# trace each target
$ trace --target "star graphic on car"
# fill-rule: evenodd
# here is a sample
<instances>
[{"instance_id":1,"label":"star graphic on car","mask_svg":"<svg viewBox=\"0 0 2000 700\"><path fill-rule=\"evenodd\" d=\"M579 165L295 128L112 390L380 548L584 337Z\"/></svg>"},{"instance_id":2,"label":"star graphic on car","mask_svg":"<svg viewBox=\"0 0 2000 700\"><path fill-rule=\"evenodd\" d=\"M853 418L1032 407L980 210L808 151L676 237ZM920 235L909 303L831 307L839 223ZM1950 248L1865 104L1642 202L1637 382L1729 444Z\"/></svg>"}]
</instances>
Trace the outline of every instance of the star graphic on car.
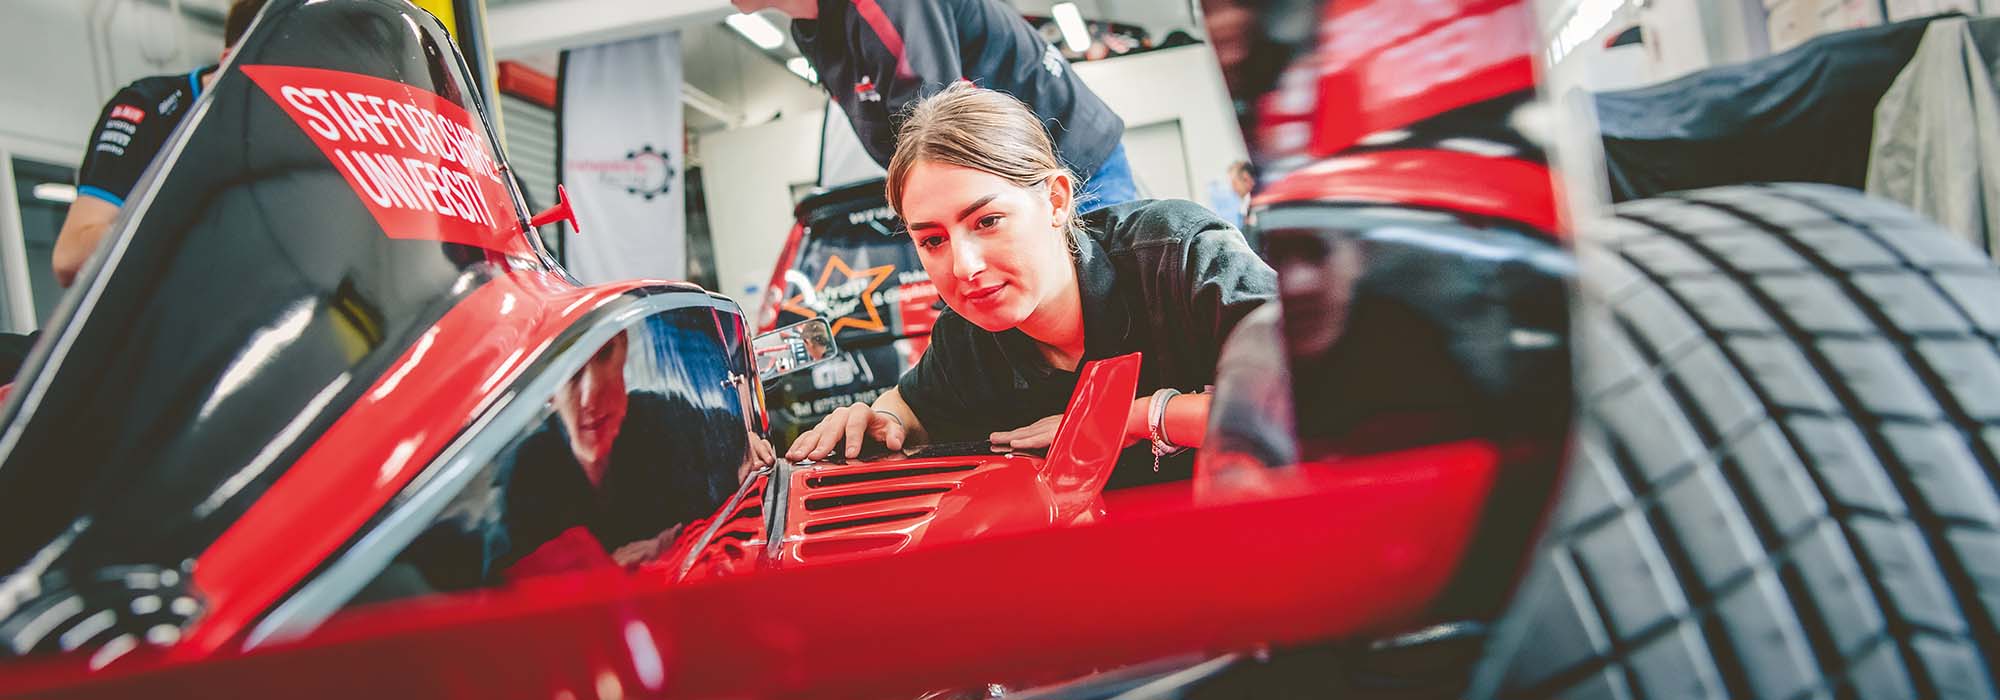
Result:
<instances>
[{"instance_id":1,"label":"star graphic on car","mask_svg":"<svg viewBox=\"0 0 2000 700\"><path fill-rule=\"evenodd\" d=\"M821 311L804 305L809 296L816 301L815 305L827 310L830 316L839 316L831 321L831 333L838 334L844 327L867 331L885 331L886 326L873 300L874 293L894 272L895 266L890 264L864 269L858 273L851 268L837 255L830 255L819 279L811 293L803 292L788 299L782 305L783 309L809 319L818 317ZM843 277L831 288L836 291L850 288L855 280L868 280L866 286L850 298L847 294L828 293L831 276L837 269ZM857 307L837 314L831 312L836 302ZM854 317L860 311L865 311L867 319Z\"/></svg>"}]
</instances>

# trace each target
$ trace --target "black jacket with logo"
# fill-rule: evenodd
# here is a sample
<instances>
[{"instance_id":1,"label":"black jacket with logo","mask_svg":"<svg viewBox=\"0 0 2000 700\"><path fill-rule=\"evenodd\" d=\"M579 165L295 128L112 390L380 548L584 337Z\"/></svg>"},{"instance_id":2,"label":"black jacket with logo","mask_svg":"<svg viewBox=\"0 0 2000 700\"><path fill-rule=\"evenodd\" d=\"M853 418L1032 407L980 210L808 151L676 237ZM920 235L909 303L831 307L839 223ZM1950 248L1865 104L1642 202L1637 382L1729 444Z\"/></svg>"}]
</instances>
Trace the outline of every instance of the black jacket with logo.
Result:
<instances>
[{"instance_id":1,"label":"black jacket with logo","mask_svg":"<svg viewBox=\"0 0 2000 700\"><path fill-rule=\"evenodd\" d=\"M1010 94L1028 104L1048 127L1062 159L1081 179L1094 175L1121 140L1124 122L1074 74L1066 60L1013 9L996 0L820 0L818 20L795 20L791 26L796 42L817 71L820 81L849 118L859 138L874 160L886 167L895 148L895 127L905 106L960 80Z\"/></svg>"},{"instance_id":2,"label":"black jacket with logo","mask_svg":"<svg viewBox=\"0 0 2000 700\"><path fill-rule=\"evenodd\" d=\"M77 184L80 195L95 197L121 206L146 169L176 128L190 111L201 90L200 75L215 69L211 66L186 73L143 78L124 87L106 104L93 128L89 141L90 146L78 171Z\"/></svg>"}]
</instances>

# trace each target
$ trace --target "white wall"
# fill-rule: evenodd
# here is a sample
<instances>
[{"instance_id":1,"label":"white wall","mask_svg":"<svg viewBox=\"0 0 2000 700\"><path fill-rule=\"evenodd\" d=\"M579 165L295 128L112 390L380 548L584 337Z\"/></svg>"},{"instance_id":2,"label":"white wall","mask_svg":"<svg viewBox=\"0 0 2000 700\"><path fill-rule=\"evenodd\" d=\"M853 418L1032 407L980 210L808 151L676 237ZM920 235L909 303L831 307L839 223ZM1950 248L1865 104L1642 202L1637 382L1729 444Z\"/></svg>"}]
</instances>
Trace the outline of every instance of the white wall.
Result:
<instances>
[{"instance_id":1,"label":"white wall","mask_svg":"<svg viewBox=\"0 0 2000 700\"><path fill-rule=\"evenodd\" d=\"M1766 36L1764 0L1719 0L1712 2L1638 2L1634 0L1539 0L1544 37L1553 37L1563 29L1590 29L1595 20L1604 20L1589 37L1576 37L1575 47L1551 67L1547 81L1553 85L1599 91L1623 89L1667 81L1712 66L1735 63L1767 55L1771 44ZM1644 32L1645 45L1606 49L1603 44L1618 33L1636 25ZM1827 0L1869 2L1875 0Z\"/></svg>"},{"instance_id":2,"label":"white wall","mask_svg":"<svg viewBox=\"0 0 2000 700\"><path fill-rule=\"evenodd\" d=\"M816 182L821 110L794 110L772 121L752 127L698 134L696 146L701 163L720 292L730 295L753 317L761 312L760 297L793 222L791 184Z\"/></svg>"},{"instance_id":3,"label":"white wall","mask_svg":"<svg viewBox=\"0 0 2000 700\"><path fill-rule=\"evenodd\" d=\"M1963 12L1970 15L2000 15L2000 0L1884 0L1878 4L1878 0L1762 0L1769 13L1770 42L1774 51L1789 48L1820 34L1951 11Z\"/></svg>"},{"instance_id":4,"label":"white wall","mask_svg":"<svg viewBox=\"0 0 2000 700\"><path fill-rule=\"evenodd\" d=\"M139 0L6 0L6 21L0 23L0 76L0 150L72 166L79 162L91 124L107 99L124 84L148 75L183 72L216 60L221 47L220 33L207 24L178 18L163 7Z\"/></svg>"},{"instance_id":5,"label":"white wall","mask_svg":"<svg viewBox=\"0 0 2000 700\"><path fill-rule=\"evenodd\" d=\"M684 78L689 85L726 104L747 124L760 124L779 114L800 109L817 109L824 96L818 87L801 80L776 60L721 24L688 27L682 31Z\"/></svg>"},{"instance_id":6,"label":"white wall","mask_svg":"<svg viewBox=\"0 0 2000 700\"><path fill-rule=\"evenodd\" d=\"M80 162L89 132L105 101L124 84L148 75L185 72L215 60L222 46L217 27L181 18L159 5L139 0L0 0L5 6L0 27L0 95L0 195L8 201L0 209L0 285L5 287L6 308L0 310L0 330L23 331L34 325L29 266L47 264L46 259L28 259L18 209L14 204L13 158L22 158L74 168Z\"/></svg>"},{"instance_id":7,"label":"white wall","mask_svg":"<svg viewBox=\"0 0 2000 700\"><path fill-rule=\"evenodd\" d=\"M1229 164L1247 155L1212 49L1204 43L1073 65L1079 77L1134 129L1178 120L1185 152L1185 190L1155 185L1158 194L1186 194L1192 199L1203 202L1208 181L1222 176ZM1157 182L1163 173L1140 171L1145 154L1132 154L1136 177ZM1128 152L1137 144L1127 141Z\"/></svg>"}]
</instances>

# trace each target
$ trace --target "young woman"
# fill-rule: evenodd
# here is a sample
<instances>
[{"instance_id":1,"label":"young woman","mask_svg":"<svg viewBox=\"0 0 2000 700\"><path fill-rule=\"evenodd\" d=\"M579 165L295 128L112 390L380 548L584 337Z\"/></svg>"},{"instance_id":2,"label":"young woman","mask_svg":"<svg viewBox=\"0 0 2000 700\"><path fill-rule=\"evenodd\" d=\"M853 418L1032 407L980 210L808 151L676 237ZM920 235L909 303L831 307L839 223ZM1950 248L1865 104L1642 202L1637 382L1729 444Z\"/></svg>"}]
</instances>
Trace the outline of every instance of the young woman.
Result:
<instances>
[{"instance_id":1,"label":"young woman","mask_svg":"<svg viewBox=\"0 0 2000 700\"><path fill-rule=\"evenodd\" d=\"M902 126L888 171L887 198L904 222L928 275L950 310L939 317L922 360L876 402L840 408L790 446L789 459L821 459L845 443L845 456L856 457L867 438L892 449L928 442L990 441L997 450L1031 450L1049 446L1083 362L1142 351L1141 392L1128 413L1125 450L1110 485L1132 485L1188 476L1206 425L1208 397L1197 392L1212 383L1219 347L1239 320L1276 293L1275 274L1248 248L1240 232L1198 204L1179 200L1133 201L1078 216L1077 178L1058 161L1047 132L1032 111L1009 95L959 83L914 105Z\"/></svg>"}]
</instances>

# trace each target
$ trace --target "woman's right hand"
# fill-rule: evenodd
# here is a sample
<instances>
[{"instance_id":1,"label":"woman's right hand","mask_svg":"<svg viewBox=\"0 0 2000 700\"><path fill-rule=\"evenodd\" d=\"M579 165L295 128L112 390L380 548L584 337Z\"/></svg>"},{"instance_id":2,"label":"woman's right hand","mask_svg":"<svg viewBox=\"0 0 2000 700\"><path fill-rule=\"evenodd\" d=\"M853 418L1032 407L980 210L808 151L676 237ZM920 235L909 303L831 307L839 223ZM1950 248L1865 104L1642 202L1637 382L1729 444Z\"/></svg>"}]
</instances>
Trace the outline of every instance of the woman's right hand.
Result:
<instances>
[{"instance_id":1,"label":"woman's right hand","mask_svg":"<svg viewBox=\"0 0 2000 700\"><path fill-rule=\"evenodd\" d=\"M786 454L787 459L795 461L805 459L818 460L832 453L835 447L845 444L844 454L848 459L858 458L865 438L875 440L891 450L901 450L906 434L904 426L894 418L876 410L866 403L858 402L852 405L836 409L812 429L800 435Z\"/></svg>"}]
</instances>

